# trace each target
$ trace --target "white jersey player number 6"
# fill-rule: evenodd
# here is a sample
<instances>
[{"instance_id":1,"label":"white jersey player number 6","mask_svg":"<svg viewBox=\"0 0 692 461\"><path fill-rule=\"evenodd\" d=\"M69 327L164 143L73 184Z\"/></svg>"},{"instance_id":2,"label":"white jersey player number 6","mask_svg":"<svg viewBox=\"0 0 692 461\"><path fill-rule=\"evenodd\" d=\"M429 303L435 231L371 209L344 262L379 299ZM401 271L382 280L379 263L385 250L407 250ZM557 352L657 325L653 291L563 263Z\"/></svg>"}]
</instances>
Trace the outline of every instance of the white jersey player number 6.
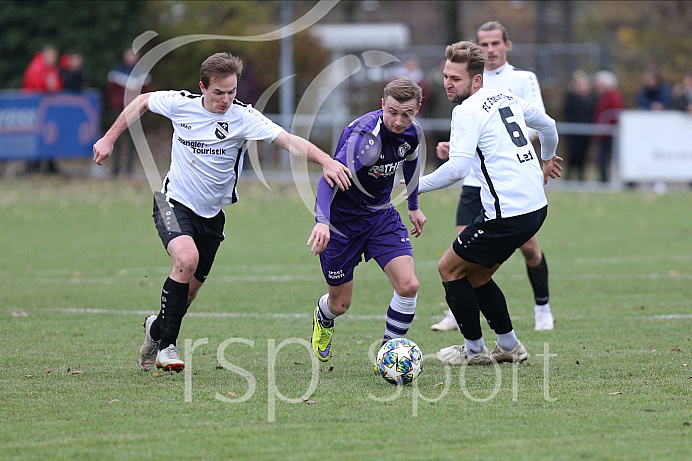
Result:
<instances>
[{"instance_id":1,"label":"white jersey player number 6","mask_svg":"<svg viewBox=\"0 0 692 461\"><path fill-rule=\"evenodd\" d=\"M518 147L522 147L527 145L527 141L522 132L519 126L516 122L509 122L508 119L514 116L514 115L510 107L499 108L499 113L513 143Z\"/></svg>"}]
</instances>

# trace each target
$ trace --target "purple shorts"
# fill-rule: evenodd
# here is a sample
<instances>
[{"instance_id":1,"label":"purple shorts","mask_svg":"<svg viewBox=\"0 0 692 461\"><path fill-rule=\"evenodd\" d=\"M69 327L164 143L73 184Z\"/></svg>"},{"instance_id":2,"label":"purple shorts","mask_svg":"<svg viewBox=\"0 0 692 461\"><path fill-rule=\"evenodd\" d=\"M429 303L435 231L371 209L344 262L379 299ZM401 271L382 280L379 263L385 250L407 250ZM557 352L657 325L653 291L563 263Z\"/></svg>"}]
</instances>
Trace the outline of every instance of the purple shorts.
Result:
<instances>
[{"instance_id":1,"label":"purple shorts","mask_svg":"<svg viewBox=\"0 0 692 461\"><path fill-rule=\"evenodd\" d=\"M384 268L387 263L398 256L406 255L413 256L408 230L403 223L399 214L395 208L391 208L360 219L331 224L337 230L331 229L330 240L324 252L320 254L321 267L326 281L329 285L336 286L352 281L354 269L365 256L365 262L374 258L380 267Z\"/></svg>"}]
</instances>

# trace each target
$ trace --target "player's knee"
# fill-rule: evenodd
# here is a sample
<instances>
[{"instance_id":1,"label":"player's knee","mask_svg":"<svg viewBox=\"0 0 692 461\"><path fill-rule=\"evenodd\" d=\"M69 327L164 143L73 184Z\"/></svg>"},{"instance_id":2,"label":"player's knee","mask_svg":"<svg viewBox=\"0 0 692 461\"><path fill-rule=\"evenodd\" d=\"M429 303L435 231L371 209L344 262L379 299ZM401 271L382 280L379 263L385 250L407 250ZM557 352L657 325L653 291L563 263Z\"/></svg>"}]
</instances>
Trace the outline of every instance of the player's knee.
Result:
<instances>
[{"instance_id":1,"label":"player's knee","mask_svg":"<svg viewBox=\"0 0 692 461\"><path fill-rule=\"evenodd\" d=\"M412 298L416 296L418 292L419 288L419 283L415 277L401 284L399 284L396 288L397 295L408 298Z\"/></svg>"},{"instance_id":2,"label":"player's knee","mask_svg":"<svg viewBox=\"0 0 692 461\"><path fill-rule=\"evenodd\" d=\"M443 282L444 281L449 281L454 280L454 277L449 267L445 264L443 260L438 261L438 271Z\"/></svg>"},{"instance_id":3,"label":"player's knee","mask_svg":"<svg viewBox=\"0 0 692 461\"><path fill-rule=\"evenodd\" d=\"M468 277L469 282L473 288L477 288L482 286L489 282L492 276L486 274L470 273Z\"/></svg>"},{"instance_id":4,"label":"player's knee","mask_svg":"<svg viewBox=\"0 0 692 461\"><path fill-rule=\"evenodd\" d=\"M174 270L184 276L191 278L195 271L197 267L199 259L197 255L181 255L183 256L176 257L173 261L174 266Z\"/></svg>"}]
</instances>

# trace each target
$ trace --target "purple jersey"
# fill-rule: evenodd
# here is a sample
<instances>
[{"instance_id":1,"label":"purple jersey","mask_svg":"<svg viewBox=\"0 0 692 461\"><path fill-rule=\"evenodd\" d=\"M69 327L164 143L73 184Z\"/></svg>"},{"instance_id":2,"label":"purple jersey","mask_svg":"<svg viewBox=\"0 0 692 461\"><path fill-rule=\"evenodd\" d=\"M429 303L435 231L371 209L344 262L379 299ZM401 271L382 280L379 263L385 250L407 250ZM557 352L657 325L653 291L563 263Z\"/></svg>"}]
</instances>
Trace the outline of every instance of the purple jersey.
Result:
<instances>
[{"instance_id":1,"label":"purple jersey","mask_svg":"<svg viewBox=\"0 0 692 461\"><path fill-rule=\"evenodd\" d=\"M369 216L378 211L392 207L391 197L396 171L404 164L404 176L408 185L415 176L415 185L417 186L417 177L418 147L423 132L415 121L401 134L392 133L385 126L382 119L382 109L366 114L355 120L344 129L337 145L335 159L348 167L353 174L351 187L345 191L329 186L324 177L319 180L315 210L317 222L323 223L348 221ZM408 201L410 210L418 209L417 200L417 188L409 188Z\"/></svg>"}]
</instances>

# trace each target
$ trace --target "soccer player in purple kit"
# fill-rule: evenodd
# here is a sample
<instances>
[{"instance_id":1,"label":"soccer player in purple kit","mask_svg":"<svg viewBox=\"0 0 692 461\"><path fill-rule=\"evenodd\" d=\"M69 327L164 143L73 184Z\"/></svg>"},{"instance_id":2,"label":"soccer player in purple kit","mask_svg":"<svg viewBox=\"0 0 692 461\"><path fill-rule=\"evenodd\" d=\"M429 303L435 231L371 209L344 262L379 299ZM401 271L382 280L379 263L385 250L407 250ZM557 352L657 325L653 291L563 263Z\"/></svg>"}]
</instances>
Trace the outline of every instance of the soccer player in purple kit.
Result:
<instances>
[{"instance_id":1,"label":"soccer player in purple kit","mask_svg":"<svg viewBox=\"0 0 692 461\"><path fill-rule=\"evenodd\" d=\"M321 296L314 311L312 345L319 360L325 362L332 356L332 339L335 318L345 313L350 307L353 290L353 271L364 255L366 261L374 259L387 275L394 288L394 293L386 314L386 325L383 342L406 334L414 317L419 283L415 273L413 255L408 232L390 198L397 170L402 167L407 189L409 218L413 225L410 233L417 238L421 234L426 218L418 208L417 181L419 174L418 149L423 131L414 121L422 100L422 89L407 77L398 77L384 87L381 110L368 113L357 119L344 129L337 145L335 159L347 166L352 173L352 187L347 190L340 190L329 185L323 177L319 182L315 209L317 222L307 242L313 253L320 256L321 267L328 286L328 293Z\"/></svg>"}]
</instances>

